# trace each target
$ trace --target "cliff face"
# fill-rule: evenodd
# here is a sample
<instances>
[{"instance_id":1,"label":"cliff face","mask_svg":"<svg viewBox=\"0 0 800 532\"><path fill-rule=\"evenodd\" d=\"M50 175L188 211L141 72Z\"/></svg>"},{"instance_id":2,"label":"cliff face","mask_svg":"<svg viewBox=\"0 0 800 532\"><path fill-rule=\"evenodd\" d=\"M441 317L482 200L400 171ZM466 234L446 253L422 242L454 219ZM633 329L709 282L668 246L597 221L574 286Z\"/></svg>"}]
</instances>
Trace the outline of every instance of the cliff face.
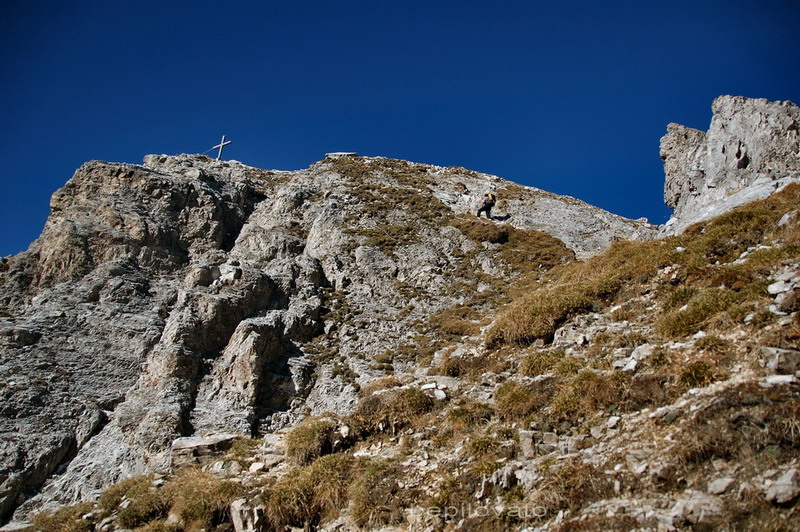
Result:
<instances>
[{"instance_id":1,"label":"cliff face","mask_svg":"<svg viewBox=\"0 0 800 532\"><path fill-rule=\"evenodd\" d=\"M743 97L721 96L712 103L713 116L708 132L703 132L673 123L668 125L668 132L661 140L661 157L664 162L666 176L664 200L675 212L665 228L671 234L677 234L693 223L719 215L734 207L769 195L789 182L800 180L800 108L791 102L771 102L765 99L752 99Z\"/></svg>"},{"instance_id":2,"label":"cliff face","mask_svg":"<svg viewBox=\"0 0 800 532\"><path fill-rule=\"evenodd\" d=\"M2 344L2 434L0 510L4 516L45 485L35 502L52 498L67 502L89 497L120 478L169 467L171 444L177 437L222 432L256 435L278 429L309 413L349 411L359 386L384 373L372 361L383 353L406 352L392 363L412 372L420 352L433 353L443 338L421 327L432 315L456 305L471 305L477 314L486 314L498 303L485 296L503 294L503 286L523 273L599 252L613 240L652 236L654 229L579 202L463 169L434 167L392 160L351 157L324 160L301 172L271 172L197 156L148 156L143 166L89 162L52 198L50 216L41 237L24 253L3 259L0 277L0 340ZM479 223L471 215L480 196L493 189L502 201L493 212L505 222ZM518 255L505 253L501 247L511 238Z\"/></svg>"}]
</instances>

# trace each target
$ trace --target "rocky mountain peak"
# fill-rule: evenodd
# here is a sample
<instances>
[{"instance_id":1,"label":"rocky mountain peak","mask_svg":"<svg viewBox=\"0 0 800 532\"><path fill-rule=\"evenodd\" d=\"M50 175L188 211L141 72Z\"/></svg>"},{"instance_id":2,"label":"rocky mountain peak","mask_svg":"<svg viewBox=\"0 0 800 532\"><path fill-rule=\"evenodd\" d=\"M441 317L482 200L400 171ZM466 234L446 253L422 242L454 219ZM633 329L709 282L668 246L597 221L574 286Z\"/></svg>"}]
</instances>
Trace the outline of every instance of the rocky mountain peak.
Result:
<instances>
[{"instance_id":1,"label":"rocky mountain peak","mask_svg":"<svg viewBox=\"0 0 800 532\"><path fill-rule=\"evenodd\" d=\"M123 477L169 466L171 442L178 437L222 431L254 435L293 423L300 412L347 412L355 400L357 388L381 373L369 362L383 353L406 350L408 361L397 356L396 365L413 367L416 350L433 353L443 339L421 336L421 322L456 305L480 316L497 304L485 297L520 275L600 251L614 239L653 234L653 227L624 219L580 202L460 168L444 168L383 158L345 157L326 159L298 172L269 171L195 155L150 155L142 165L88 162L51 198L51 214L39 239L26 252L3 260L1 296L5 381L3 431L9 437L9 450L0 466L10 475L4 486L1 508L5 514L58 468L68 464L66 472L50 481L39 498L79 499ZM503 222L478 222L471 214L483 192L494 191L502 199L494 212Z\"/></svg>"},{"instance_id":2,"label":"rocky mountain peak","mask_svg":"<svg viewBox=\"0 0 800 532\"><path fill-rule=\"evenodd\" d=\"M729 517L741 525L794 503L800 491L797 454L798 292L798 186L787 186L769 198L728 212L671 237L658 239L658 227L617 216L582 202L470 170L338 153L299 171L276 171L186 154L146 156L143 165L89 161L53 196L45 229L27 251L0 261L0 518L40 530L223 527L252 531L300 527L334 530L395 526L409 530L597 524L611 516L614 526L716 526ZM674 230L688 225L719 189L742 195L769 177L770 189L792 174L793 105L721 98L709 134L672 125L662 144ZM750 162L708 181L717 160L703 147L734 132ZM480 199L488 191L498 195L492 221L474 217ZM788 146L767 149L758 135L775 137L782 126ZM725 442L719 449L703 431L709 425ZM734 491L751 502L743 509L732 499ZM190 506L197 500L215 500L209 509ZM755 127L737 115L762 116ZM745 467L739 456L759 456Z\"/></svg>"}]
</instances>

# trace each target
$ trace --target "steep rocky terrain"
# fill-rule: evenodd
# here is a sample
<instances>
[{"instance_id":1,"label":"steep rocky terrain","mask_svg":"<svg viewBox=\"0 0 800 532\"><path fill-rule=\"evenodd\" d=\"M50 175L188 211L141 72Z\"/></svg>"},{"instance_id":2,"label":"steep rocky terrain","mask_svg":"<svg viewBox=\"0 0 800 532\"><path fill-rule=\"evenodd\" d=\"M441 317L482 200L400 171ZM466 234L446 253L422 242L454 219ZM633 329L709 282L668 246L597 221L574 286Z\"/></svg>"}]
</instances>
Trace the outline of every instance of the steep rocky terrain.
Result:
<instances>
[{"instance_id":1,"label":"steep rocky terrain","mask_svg":"<svg viewBox=\"0 0 800 532\"><path fill-rule=\"evenodd\" d=\"M664 229L670 234L677 234L692 224L719 215L736 206L766 197L788 183L800 181L800 108L791 102L728 96L721 96L712 103L713 117L708 131L704 132L673 123L668 125L668 132L661 140L661 157L664 161L666 177L665 188L665 202L675 213Z\"/></svg>"},{"instance_id":2,"label":"steep rocky terrain","mask_svg":"<svg viewBox=\"0 0 800 532\"><path fill-rule=\"evenodd\" d=\"M267 171L199 156L147 156L143 166L89 162L55 195L43 235L24 253L3 259L0 268L0 512L12 529L63 530L283 530L291 527L332 530L533 530L681 529L686 527L792 529L800 486L797 451L800 444L800 275L800 186L795 185L692 227L687 220L697 213L686 201L713 205L716 188L736 188L726 180L706 188L674 158L686 160L672 124L661 146L668 177L666 198L679 208L667 231L688 230L657 240L658 228L618 217L584 203L460 168L444 168L381 158L334 156L296 172ZM715 112L731 100L772 129L790 103L780 103L774 117L769 103L726 97L715 101ZM492 221L475 219L476 201L489 190L500 197ZM773 157L771 182L787 182L796 168ZM761 160L762 144L747 137L751 161ZM783 136L793 143L791 123Z\"/></svg>"},{"instance_id":3,"label":"steep rocky terrain","mask_svg":"<svg viewBox=\"0 0 800 532\"><path fill-rule=\"evenodd\" d=\"M527 271L596 252L613 240L652 233L652 227L623 219L579 202L462 169L445 169L385 159L351 158L325 160L302 172L271 172L197 156L148 156L143 166L91 162L83 166L51 202L52 212L41 237L25 253L2 260L3 401L2 510L4 515L61 467L67 470L47 483L44 494L68 501L92 495L120 478L169 466L171 443L176 437L218 431L257 435L294 421L298 412L347 411L354 401L357 387L384 372L371 366L382 353L405 350L407 360L397 359L397 366L414 365L419 352L433 352L441 340L413 327L440 311L480 300L469 312L487 312L493 304L481 292L499 298L507 281ZM509 223L498 228L472 220L473 197L493 189L505 200L497 207ZM568 247L537 229L546 229L573 246Z\"/></svg>"}]
</instances>

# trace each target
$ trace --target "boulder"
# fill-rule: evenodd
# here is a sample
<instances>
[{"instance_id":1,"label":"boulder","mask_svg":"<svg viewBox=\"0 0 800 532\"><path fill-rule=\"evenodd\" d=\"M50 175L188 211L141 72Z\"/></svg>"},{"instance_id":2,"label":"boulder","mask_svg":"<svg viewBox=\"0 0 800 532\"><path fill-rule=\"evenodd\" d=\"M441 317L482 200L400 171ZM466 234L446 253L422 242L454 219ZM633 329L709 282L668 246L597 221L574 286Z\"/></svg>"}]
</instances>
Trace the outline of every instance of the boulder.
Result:
<instances>
[{"instance_id":1,"label":"boulder","mask_svg":"<svg viewBox=\"0 0 800 532\"><path fill-rule=\"evenodd\" d=\"M207 462L215 458L232 447L233 442L242 437L237 434L224 433L209 436L199 437L184 437L178 438L172 442L171 448L172 454L172 466L177 467L194 464Z\"/></svg>"}]
</instances>

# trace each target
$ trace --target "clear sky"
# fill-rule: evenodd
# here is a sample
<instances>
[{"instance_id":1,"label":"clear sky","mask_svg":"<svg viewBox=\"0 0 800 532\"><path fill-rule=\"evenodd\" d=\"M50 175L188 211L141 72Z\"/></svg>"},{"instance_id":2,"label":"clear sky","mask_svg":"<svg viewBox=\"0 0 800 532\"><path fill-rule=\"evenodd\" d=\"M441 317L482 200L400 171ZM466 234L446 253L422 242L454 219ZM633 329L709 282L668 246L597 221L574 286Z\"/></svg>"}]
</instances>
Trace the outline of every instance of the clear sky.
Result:
<instances>
[{"instance_id":1,"label":"clear sky","mask_svg":"<svg viewBox=\"0 0 800 532\"><path fill-rule=\"evenodd\" d=\"M578 198L621 215L664 224L670 213L663 203L663 172L658 145L669 121L707 130L712 100L722 93L800 102L800 3L796 0L699 0L425 1L269 0L251 1L99 0L4 0L0 24L0 146L2 190L0 197L0 256L22 251L40 234L47 216L50 195L64 184L81 164L92 159L137 163L148 153L204 153L224 134L234 142L224 155L256 167L287 170L304 168L330 151L349 151L448 166L462 166Z\"/></svg>"}]
</instances>

